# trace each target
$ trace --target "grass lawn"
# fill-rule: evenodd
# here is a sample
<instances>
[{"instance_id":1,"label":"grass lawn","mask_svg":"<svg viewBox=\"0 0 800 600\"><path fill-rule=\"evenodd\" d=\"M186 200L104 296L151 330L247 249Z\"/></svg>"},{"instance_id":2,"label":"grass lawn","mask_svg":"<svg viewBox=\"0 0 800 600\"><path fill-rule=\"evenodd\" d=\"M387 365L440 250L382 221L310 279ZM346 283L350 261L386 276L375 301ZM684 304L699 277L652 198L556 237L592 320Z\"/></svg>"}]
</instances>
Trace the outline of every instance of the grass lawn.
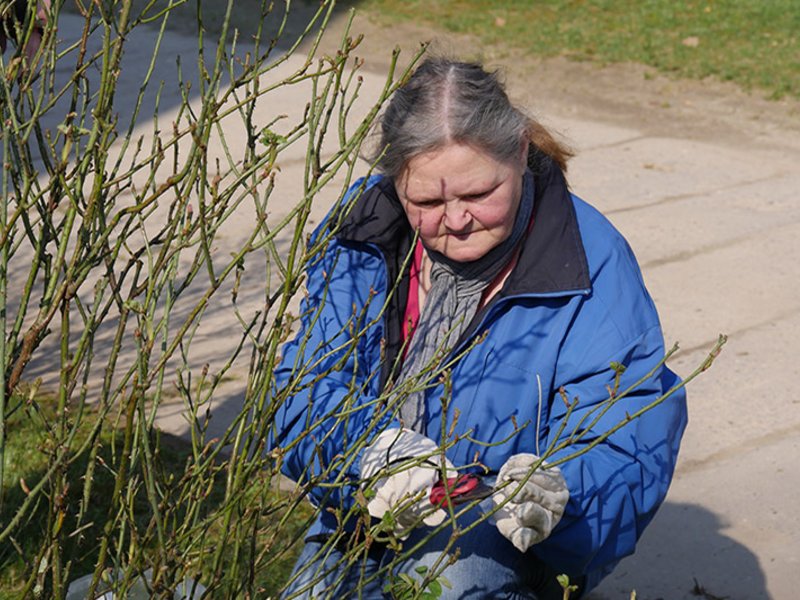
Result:
<instances>
[{"instance_id":1,"label":"grass lawn","mask_svg":"<svg viewBox=\"0 0 800 600\"><path fill-rule=\"evenodd\" d=\"M88 452L74 458L66 472L66 489L63 495L66 516L63 521L63 559L72 562L69 581L93 572L103 528L109 513L115 482L113 470L119 459L123 443L121 431L108 422L100 432L101 449L95 462L91 499L79 524L76 518L81 506ZM0 509L0 532L7 526L31 489L37 484L47 470L48 456L53 450L52 434L56 420L55 400L46 397L39 399L36 406L19 407L6 421L7 437L4 452L3 503ZM0 596L2 600L22 597L25 584L52 529L48 499L52 491L47 485L44 492L9 539L0 543ZM287 579L299 547L289 548L288 542L310 516L311 508L305 502L296 508L280 531L273 560L263 559L257 564L268 565L255 575L266 593L272 593ZM160 480L177 488L186 483L184 478L192 453L189 444L177 438L158 435L153 436ZM142 484L135 481L142 477L139 470L128 475L132 483L128 486L129 530L135 528L140 536L152 535L152 513ZM220 532L217 515L224 497L225 469L221 467L209 481L210 489L203 501L203 513L211 519L209 548L216 544L212 537ZM283 499L287 497L254 480L246 493L253 507L270 507L278 510L291 504ZM87 409L72 447L78 448L90 433L91 425L97 421L97 415ZM260 553L267 542L274 543L275 529L266 521L255 543L255 550ZM179 507L170 513L174 528L178 528L185 509ZM155 548L155 539L142 545ZM176 496L164 491L165 501ZM270 519L280 518L283 514L277 511Z\"/></svg>"},{"instance_id":2,"label":"grass lawn","mask_svg":"<svg viewBox=\"0 0 800 600\"><path fill-rule=\"evenodd\" d=\"M398 20L419 21L448 31L473 34L484 44L517 48L539 56L565 55L578 60L590 60L602 63L631 61L646 64L680 77L701 78L709 76L737 83L747 89L760 89L776 99L785 95L800 97L800 2L793 0L439 0L396 2L392 0L364 0L355 4L375 15L387 26Z\"/></svg>"}]
</instances>

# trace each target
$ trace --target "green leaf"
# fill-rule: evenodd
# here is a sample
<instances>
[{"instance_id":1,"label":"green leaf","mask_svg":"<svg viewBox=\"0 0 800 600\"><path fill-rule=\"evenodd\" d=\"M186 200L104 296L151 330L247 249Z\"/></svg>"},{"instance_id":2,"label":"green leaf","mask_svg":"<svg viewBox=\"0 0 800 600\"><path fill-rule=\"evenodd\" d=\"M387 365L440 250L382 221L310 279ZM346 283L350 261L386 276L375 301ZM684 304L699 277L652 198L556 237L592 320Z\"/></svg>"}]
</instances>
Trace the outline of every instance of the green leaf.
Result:
<instances>
[{"instance_id":1,"label":"green leaf","mask_svg":"<svg viewBox=\"0 0 800 600\"><path fill-rule=\"evenodd\" d=\"M261 131L260 140L261 143L267 146L282 144L287 142L287 138L272 131L266 128Z\"/></svg>"},{"instance_id":2,"label":"green leaf","mask_svg":"<svg viewBox=\"0 0 800 600\"><path fill-rule=\"evenodd\" d=\"M380 524L380 529L386 531L394 531L396 525L394 516L391 511L386 511L381 518Z\"/></svg>"}]
</instances>

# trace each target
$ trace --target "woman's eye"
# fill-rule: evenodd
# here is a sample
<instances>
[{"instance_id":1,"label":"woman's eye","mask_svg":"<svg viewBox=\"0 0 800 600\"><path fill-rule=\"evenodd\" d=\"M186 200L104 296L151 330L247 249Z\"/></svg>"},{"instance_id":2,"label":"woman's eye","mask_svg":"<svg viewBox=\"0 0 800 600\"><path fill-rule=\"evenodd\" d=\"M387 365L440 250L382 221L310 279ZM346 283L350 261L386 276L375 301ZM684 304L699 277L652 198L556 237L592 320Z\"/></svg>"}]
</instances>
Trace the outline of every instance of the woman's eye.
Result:
<instances>
[{"instance_id":1,"label":"woman's eye","mask_svg":"<svg viewBox=\"0 0 800 600\"><path fill-rule=\"evenodd\" d=\"M471 194L464 196L463 200L473 201L482 199L489 195L489 191L485 191L483 192Z\"/></svg>"},{"instance_id":2,"label":"woman's eye","mask_svg":"<svg viewBox=\"0 0 800 600\"><path fill-rule=\"evenodd\" d=\"M428 209L433 208L441 204L441 201L437 200L424 200L426 201L415 202L416 206L423 209Z\"/></svg>"}]
</instances>

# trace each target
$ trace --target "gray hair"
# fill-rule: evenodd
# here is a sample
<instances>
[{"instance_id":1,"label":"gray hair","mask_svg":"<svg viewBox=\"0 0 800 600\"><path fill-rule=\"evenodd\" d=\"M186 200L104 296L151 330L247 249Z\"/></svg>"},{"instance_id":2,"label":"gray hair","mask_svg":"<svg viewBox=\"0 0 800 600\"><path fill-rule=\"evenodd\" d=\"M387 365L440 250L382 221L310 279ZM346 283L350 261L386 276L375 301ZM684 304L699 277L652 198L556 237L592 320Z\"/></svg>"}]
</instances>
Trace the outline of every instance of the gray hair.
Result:
<instances>
[{"instance_id":1,"label":"gray hair","mask_svg":"<svg viewBox=\"0 0 800 600\"><path fill-rule=\"evenodd\" d=\"M487 71L479 64L434 57L424 60L404 85L395 92L380 121L379 143L372 159L379 171L392 178L399 176L406 164L415 156L452 142L470 144L486 152L496 160L506 163L516 160L524 138L530 141L528 165L536 173L551 161L564 171L573 152L558 140L540 123L528 116L510 102L497 73Z\"/></svg>"},{"instance_id":2,"label":"gray hair","mask_svg":"<svg viewBox=\"0 0 800 600\"><path fill-rule=\"evenodd\" d=\"M378 170L391 177L397 177L410 159L417 155L451 142L472 144L500 162L511 162L518 156L529 127L529 118L511 104L496 72L488 72L479 64L454 61L442 58L429 58L420 65L405 84L396 91L382 117L377 162Z\"/></svg>"}]
</instances>

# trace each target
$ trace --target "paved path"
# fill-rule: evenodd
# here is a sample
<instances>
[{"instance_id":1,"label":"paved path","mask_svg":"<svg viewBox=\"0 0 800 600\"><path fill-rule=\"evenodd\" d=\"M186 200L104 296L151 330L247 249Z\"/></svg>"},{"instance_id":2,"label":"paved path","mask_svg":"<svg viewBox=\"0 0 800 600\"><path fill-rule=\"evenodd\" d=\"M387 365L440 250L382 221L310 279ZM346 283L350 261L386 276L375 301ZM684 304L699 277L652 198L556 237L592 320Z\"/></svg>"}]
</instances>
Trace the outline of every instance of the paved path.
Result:
<instances>
[{"instance_id":1,"label":"paved path","mask_svg":"<svg viewBox=\"0 0 800 600\"><path fill-rule=\"evenodd\" d=\"M751 134L725 129L730 120L704 121L710 134L696 128L691 106L653 106L649 119L638 113L628 120L618 107L604 112L603 104L567 103L568 93L557 97L537 93L536 83L514 75L509 82L513 93L568 137L579 153L569 169L573 190L607 214L629 240L642 265L646 281L659 308L668 342L680 341L682 349L671 365L684 375L698 364L721 332L731 337L717 365L690 387L690 420L674 484L663 508L645 534L637 554L626 561L591 597L596 600L625 599L634 587L640 599L676 599L701 597L743 600L795 598L800 568L800 518L795 502L800 493L800 473L796 465L800 443L800 400L796 391L800 373L797 357L800 353L800 134L764 123L763 136L758 122L742 113ZM224 321L208 319L199 335L202 362L227 349ZM308 88L299 86L258 109L264 122L277 113L302 110L308 96ZM218 427L235 412L243 381L232 379L215 403L213 423ZM195 41L172 34L158 76L169 81L174 72L174 54L192 57ZM179 435L187 431L179 404L165 409L159 425ZM283 163L281 175L290 200L293 178L300 178L300 155ZM384 82L377 69L365 75L362 96L373 98ZM60 34L66 37L76 21L64 18ZM741 106L727 107L723 97L716 105L719 110L743 111ZM139 80L122 78L133 86L121 92L134 94ZM133 74L138 59L129 56L127 69ZM257 294L241 302L259 303ZM295 66L301 58L293 58L286 67Z\"/></svg>"},{"instance_id":2,"label":"paved path","mask_svg":"<svg viewBox=\"0 0 800 600\"><path fill-rule=\"evenodd\" d=\"M800 149L761 150L647 135L635 130L564 118L559 119L581 150L571 169L574 190L603 210L627 237L641 262L647 284L658 306L668 342L679 341L683 349L671 365L684 376L701 361L720 331L730 336L719 362L689 388L690 424L685 437L676 477L666 504L646 533L636 556L624 562L612 578L594 595L598 598L619 598L624 590L637 589L640 598L689 598L695 580L715 597L792 599L800 560L800 519L794 503L800 489L800 473L794 464L800 448L800 403L796 391L800 301L797 294L800 277Z\"/></svg>"}]
</instances>

